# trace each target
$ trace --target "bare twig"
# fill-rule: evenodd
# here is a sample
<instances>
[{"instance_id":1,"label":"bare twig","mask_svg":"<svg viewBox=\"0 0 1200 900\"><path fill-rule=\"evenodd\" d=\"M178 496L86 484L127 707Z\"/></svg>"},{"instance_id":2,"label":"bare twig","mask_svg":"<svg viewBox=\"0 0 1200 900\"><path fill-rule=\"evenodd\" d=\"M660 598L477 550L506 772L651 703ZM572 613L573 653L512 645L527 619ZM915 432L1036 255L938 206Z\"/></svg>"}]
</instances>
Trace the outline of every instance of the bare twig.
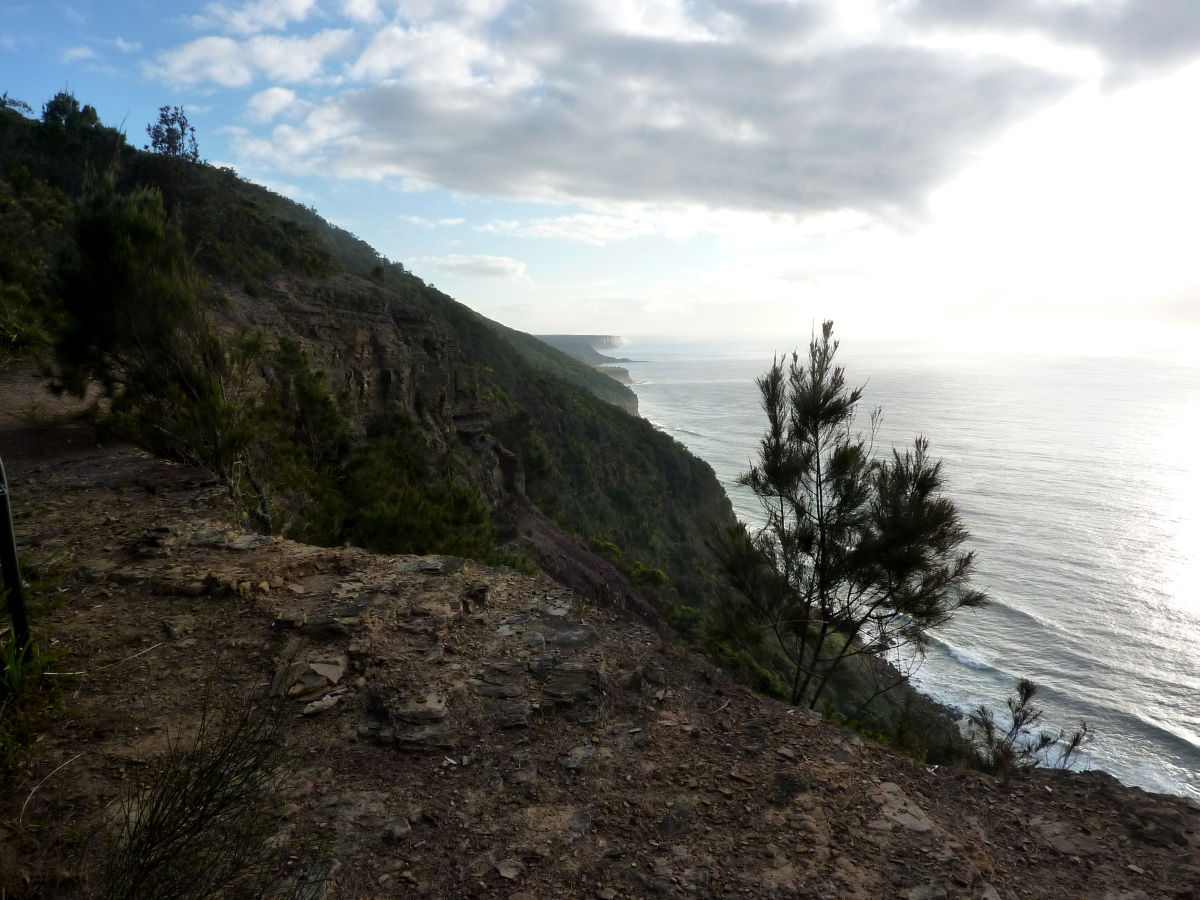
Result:
<instances>
[{"instance_id":1,"label":"bare twig","mask_svg":"<svg viewBox=\"0 0 1200 900\"><path fill-rule=\"evenodd\" d=\"M82 756L84 754L81 753L62 763L41 780L33 788L22 805L17 820L18 826L22 822L24 813L34 794L54 775L59 771Z\"/></svg>"},{"instance_id":2,"label":"bare twig","mask_svg":"<svg viewBox=\"0 0 1200 900\"><path fill-rule=\"evenodd\" d=\"M166 643L166 641L160 641L129 656L123 659L97 667L90 672L96 672L110 668L132 660ZM85 676L90 673L88 671L58 672L47 671L42 674L62 677L69 676Z\"/></svg>"}]
</instances>

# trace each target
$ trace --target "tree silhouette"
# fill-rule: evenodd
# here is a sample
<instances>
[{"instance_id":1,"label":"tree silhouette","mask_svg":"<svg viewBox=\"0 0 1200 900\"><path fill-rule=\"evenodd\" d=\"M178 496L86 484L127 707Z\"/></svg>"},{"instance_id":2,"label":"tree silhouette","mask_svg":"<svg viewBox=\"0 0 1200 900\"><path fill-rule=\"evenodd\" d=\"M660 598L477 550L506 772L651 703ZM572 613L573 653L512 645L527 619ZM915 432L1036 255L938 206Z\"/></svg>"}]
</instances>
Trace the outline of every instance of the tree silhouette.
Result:
<instances>
[{"instance_id":1,"label":"tree silhouette","mask_svg":"<svg viewBox=\"0 0 1200 900\"><path fill-rule=\"evenodd\" d=\"M146 131L150 138L150 143L144 149L172 158L194 163L201 162L194 128L189 123L183 107L177 106L164 106L160 108L157 122L147 126Z\"/></svg>"},{"instance_id":2,"label":"tree silhouette","mask_svg":"<svg viewBox=\"0 0 1200 900\"><path fill-rule=\"evenodd\" d=\"M974 555L959 549L967 538L954 503L942 494L941 462L931 460L926 439L917 437L912 448L875 459L872 442L878 414L873 415L867 438L852 431L862 389L847 389L843 368L833 365L839 343L832 340L832 322L825 322L820 337L811 341L806 362L793 352L790 361L777 359L758 383L769 426L760 444L758 463L738 479L758 496L767 524L753 532L740 525L724 533L717 544L729 581L737 593L723 611L727 629L746 649L787 681L791 702L816 707L832 678L849 658L865 656L876 688L861 701L860 710L876 696L906 680L909 673L877 664L880 657L894 661L923 656L930 630L946 623L956 609L986 604L986 595L969 587Z\"/></svg>"}]
</instances>

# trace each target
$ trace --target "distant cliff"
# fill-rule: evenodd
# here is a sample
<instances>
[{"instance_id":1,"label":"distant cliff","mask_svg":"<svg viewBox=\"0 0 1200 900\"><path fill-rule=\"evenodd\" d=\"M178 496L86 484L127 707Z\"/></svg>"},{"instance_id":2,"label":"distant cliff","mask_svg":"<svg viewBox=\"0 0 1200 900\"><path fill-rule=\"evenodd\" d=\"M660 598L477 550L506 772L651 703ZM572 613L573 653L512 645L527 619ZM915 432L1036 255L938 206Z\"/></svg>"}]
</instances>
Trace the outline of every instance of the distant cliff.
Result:
<instances>
[{"instance_id":1,"label":"distant cliff","mask_svg":"<svg viewBox=\"0 0 1200 900\"><path fill-rule=\"evenodd\" d=\"M613 348L621 346L623 342L619 336L605 335L535 335L538 339L578 360L593 366L632 361L628 359L610 356L597 352L597 347Z\"/></svg>"},{"instance_id":2,"label":"distant cliff","mask_svg":"<svg viewBox=\"0 0 1200 900\"><path fill-rule=\"evenodd\" d=\"M632 362L628 359L609 356L598 352L596 347L620 347L624 341L619 336L607 335L537 335L539 340L585 364L622 385L630 385L632 381L628 370L612 363ZM633 410L636 413L636 395Z\"/></svg>"},{"instance_id":3,"label":"distant cliff","mask_svg":"<svg viewBox=\"0 0 1200 900\"><path fill-rule=\"evenodd\" d=\"M568 382L584 388L598 397L634 415L638 415L638 400L636 394L625 385L629 384L628 374L622 379L576 352L585 349L593 356L603 360L609 359L597 353L588 344L578 344L568 341L562 346L543 337L536 337L498 325L499 331L519 353L535 366Z\"/></svg>"},{"instance_id":4,"label":"distant cliff","mask_svg":"<svg viewBox=\"0 0 1200 900\"><path fill-rule=\"evenodd\" d=\"M624 339L617 335L589 335L567 334L540 334L535 337L563 350L563 345L577 345L581 344L593 349L606 348L618 348L624 345Z\"/></svg>"}]
</instances>

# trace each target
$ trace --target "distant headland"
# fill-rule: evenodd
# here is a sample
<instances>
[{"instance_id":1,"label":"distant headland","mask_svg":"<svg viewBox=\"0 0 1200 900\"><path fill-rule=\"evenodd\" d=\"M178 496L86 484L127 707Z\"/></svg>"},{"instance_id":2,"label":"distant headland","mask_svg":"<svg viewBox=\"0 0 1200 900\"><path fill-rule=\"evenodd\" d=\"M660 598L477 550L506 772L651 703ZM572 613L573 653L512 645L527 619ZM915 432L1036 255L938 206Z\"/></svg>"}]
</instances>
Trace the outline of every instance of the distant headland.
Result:
<instances>
[{"instance_id":1,"label":"distant headland","mask_svg":"<svg viewBox=\"0 0 1200 900\"><path fill-rule=\"evenodd\" d=\"M625 358L614 357L598 352L598 348L613 349L623 345L623 338L615 335L582 335L560 334L550 335L543 334L534 336L556 349L590 365L599 366L632 361Z\"/></svg>"}]
</instances>

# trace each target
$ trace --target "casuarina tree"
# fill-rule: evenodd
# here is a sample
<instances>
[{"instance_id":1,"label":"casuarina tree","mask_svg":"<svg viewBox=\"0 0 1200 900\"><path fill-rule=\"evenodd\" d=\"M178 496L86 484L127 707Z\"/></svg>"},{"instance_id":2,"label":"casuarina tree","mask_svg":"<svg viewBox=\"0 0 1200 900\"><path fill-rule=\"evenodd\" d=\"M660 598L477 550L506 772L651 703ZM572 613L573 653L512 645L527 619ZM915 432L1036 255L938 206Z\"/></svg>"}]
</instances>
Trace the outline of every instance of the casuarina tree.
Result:
<instances>
[{"instance_id":1,"label":"casuarina tree","mask_svg":"<svg viewBox=\"0 0 1200 900\"><path fill-rule=\"evenodd\" d=\"M183 107L164 106L160 108L157 122L148 125L146 130L151 142L144 149L173 158L199 164L201 160L194 128L189 123Z\"/></svg>"},{"instance_id":2,"label":"casuarina tree","mask_svg":"<svg viewBox=\"0 0 1200 900\"><path fill-rule=\"evenodd\" d=\"M870 415L865 436L854 429L863 389L848 389L842 367L834 365L839 343L832 339L832 322L826 322L809 346L807 358L777 359L758 382L767 423L756 463L738 479L756 494L767 522L755 531L740 525L724 533L717 544L734 594L724 611L725 634L786 682L791 702L816 708L832 679L852 659L871 674L872 690L859 700L861 707L911 675L909 662L923 658L931 630L945 624L957 609L985 605L986 594L969 586L975 560L963 547L968 537L955 505L943 492L942 462L930 458L927 440L918 436L911 448L877 456L873 445L879 412Z\"/></svg>"}]
</instances>

